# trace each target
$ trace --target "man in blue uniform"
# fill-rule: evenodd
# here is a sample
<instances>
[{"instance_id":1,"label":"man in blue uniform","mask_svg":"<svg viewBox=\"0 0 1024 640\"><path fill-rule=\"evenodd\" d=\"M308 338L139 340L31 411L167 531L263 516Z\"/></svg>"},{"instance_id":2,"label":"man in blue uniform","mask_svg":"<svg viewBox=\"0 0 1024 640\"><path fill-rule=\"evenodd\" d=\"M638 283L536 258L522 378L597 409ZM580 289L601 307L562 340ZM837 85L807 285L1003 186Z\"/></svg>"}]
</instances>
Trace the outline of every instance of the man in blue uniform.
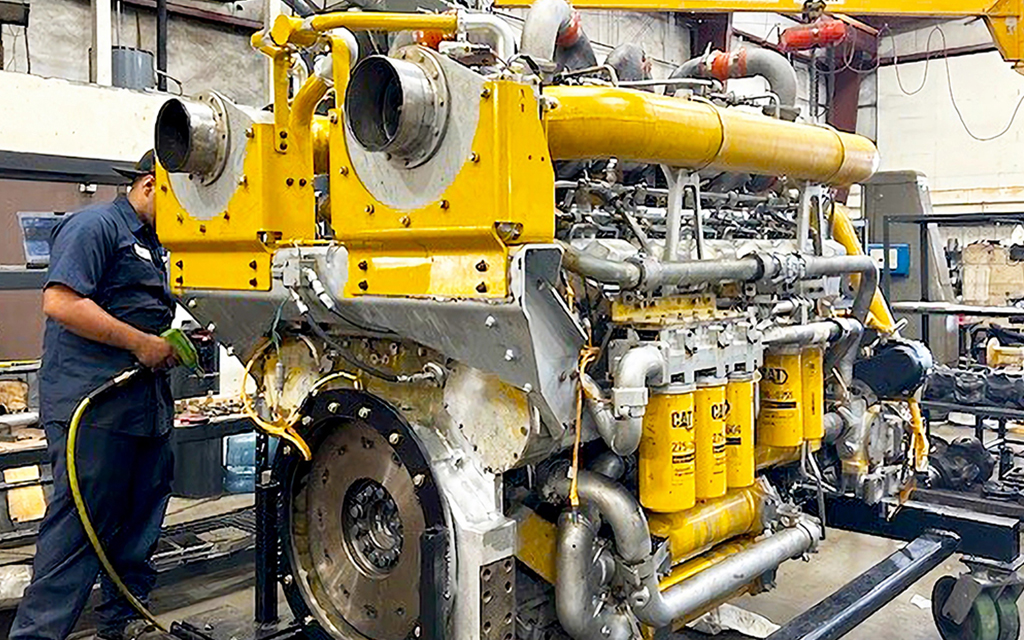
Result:
<instances>
[{"instance_id":1,"label":"man in blue uniform","mask_svg":"<svg viewBox=\"0 0 1024 640\"><path fill-rule=\"evenodd\" d=\"M155 160L150 150L126 176L132 181L129 192L110 203L92 206L65 218L54 231L50 266L42 304L47 317L40 380L41 421L46 434L53 471L53 494L39 532L32 580L19 607L10 636L11 640L66 640L86 604L101 567L85 535L69 489L65 452L68 423L79 400L122 371L142 365L144 372L98 399L84 415L77 442L78 479L91 517L110 560L135 596L144 600L154 585L155 573L149 561L156 544L169 495L173 463L169 440L173 417L173 403L165 370L174 364L174 349L158 335L170 327L175 312L161 247L155 233ZM119 638L126 623L137 616L106 575L101 576L100 638Z\"/></svg>"}]
</instances>

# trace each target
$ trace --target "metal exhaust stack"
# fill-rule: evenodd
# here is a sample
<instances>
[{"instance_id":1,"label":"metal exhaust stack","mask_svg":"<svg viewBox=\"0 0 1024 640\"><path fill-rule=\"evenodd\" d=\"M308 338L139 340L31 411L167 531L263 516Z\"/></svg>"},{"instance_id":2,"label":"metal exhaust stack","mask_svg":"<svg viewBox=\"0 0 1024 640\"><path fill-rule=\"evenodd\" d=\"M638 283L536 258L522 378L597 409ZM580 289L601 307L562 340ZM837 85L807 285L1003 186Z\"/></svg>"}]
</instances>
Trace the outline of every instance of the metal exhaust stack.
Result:
<instances>
[{"instance_id":1,"label":"metal exhaust stack","mask_svg":"<svg viewBox=\"0 0 1024 640\"><path fill-rule=\"evenodd\" d=\"M197 177L207 184L216 180L225 166L229 142L227 122L219 97L211 94L194 101L171 99L162 106L157 117L155 151L161 165L171 173L187 173Z\"/></svg>"},{"instance_id":2,"label":"metal exhaust stack","mask_svg":"<svg viewBox=\"0 0 1024 640\"><path fill-rule=\"evenodd\" d=\"M448 97L443 72L430 55L415 46L399 52L405 59L382 56L371 56L359 63L352 73L345 96L345 109L349 130L359 144L368 151L385 153L408 168L421 165L433 156L443 139L448 117Z\"/></svg>"}]
</instances>

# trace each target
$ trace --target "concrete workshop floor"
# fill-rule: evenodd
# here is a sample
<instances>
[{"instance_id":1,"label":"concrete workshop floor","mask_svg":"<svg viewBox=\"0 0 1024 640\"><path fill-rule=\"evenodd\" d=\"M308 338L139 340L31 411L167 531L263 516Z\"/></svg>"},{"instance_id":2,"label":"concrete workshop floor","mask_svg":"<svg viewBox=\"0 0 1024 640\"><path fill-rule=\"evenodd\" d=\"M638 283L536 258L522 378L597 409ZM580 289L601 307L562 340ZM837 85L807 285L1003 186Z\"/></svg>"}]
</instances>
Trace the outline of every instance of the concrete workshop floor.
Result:
<instances>
[{"instance_id":1,"label":"concrete workshop floor","mask_svg":"<svg viewBox=\"0 0 1024 640\"><path fill-rule=\"evenodd\" d=\"M839 531L830 531L827 540L809 563L795 561L784 564L778 574L777 589L755 597L745 596L734 602L738 605L765 616L781 625L805 609L811 606L861 572L902 546L899 542ZM851 640L938 640L939 636L933 625L929 605L932 584L941 576L958 572L962 568L955 556L941 565L847 636ZM214 597L200 603L166 611L157 617L165 621L202 617L211 613L249 620L253 606L252 582L246 579L244 567L238 575L197 577L195 586L181 585L172 588L177 592L207 588ZM154 601L171 604L174 594L157 592ZM726 633L715 637L724 640L744 638L738 634ZM688 632L679 638L706 638L701 634ZM281 610L283 616L289 615L287 606L282 599ZM233 580L240 588L229 590Z\"/></svg>"},{"instance_id":2,"label":"concrete workshop floor","mask_svg":"<svg viewBox=\"0 0 1024 640\"><path fill-rule=\"evenodd\" d=\"M809 562L793 561L784 564L779 570L776 590L753 597L745 596L735 601L737 605L767 617L777 624L783 624L804 610L809 608L859 574L901 547L904 543L849 532L829 530L826 540ZM883 608L859 627L845 637L850 640L881 640L885 639L916 640L936 640L940 637L933 623L930 608L930 594L934 582L944 575L959 573L963 568L957 556L953 556Z\"/></svg>"}]
</instances>

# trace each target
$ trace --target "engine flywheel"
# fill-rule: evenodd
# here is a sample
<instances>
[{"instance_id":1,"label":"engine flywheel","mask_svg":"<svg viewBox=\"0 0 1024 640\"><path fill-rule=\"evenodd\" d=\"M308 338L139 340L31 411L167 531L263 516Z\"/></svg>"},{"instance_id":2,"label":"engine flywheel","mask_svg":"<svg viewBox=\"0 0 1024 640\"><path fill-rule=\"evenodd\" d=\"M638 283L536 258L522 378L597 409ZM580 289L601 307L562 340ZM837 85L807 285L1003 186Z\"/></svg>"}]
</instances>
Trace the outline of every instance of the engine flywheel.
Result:
<instances>
[{"instance_id":1,"label":"engine flywheel","mask_svg":"<svg viewBox=\"0 0 1024 640\"><path fill-rule=\"evenodd\" d=\"M282 483L281 541L283 546L283 584L294 614L305 623L308 636L334 640L402 640L422 637L423 597L423 541L425 533L437 531L444 521L437 490L425 458L408 426L390 406L367 394L345 390L321 393L302 412L313 420L305 436L312 447L312 459L307 463L295 455L281 457L275 466L275 475Z\"/></svg>"}]
</instances>

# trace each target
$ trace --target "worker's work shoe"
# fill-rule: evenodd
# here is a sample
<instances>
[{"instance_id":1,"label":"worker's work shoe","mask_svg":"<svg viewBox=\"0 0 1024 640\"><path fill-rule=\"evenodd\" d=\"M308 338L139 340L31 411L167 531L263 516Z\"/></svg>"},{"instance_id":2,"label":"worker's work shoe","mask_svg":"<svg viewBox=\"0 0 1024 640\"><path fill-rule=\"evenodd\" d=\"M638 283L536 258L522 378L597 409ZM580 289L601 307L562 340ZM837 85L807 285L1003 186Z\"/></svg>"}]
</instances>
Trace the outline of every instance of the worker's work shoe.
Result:
<instances>
[{"instance_id":1,"label":"worker's work shoe","mask_svg":"<svg viewBox=\"0 0 1024 640\"><path fill-rule=\"evenodd\" d=\"M96 640L136 640L141 637L144 633L156 630L156 627L147 621L143 620L133 620L126 623L124 627L119 631L115 630L105 630L99 631L96 635Z\"/></svg>"}]
</instances>

